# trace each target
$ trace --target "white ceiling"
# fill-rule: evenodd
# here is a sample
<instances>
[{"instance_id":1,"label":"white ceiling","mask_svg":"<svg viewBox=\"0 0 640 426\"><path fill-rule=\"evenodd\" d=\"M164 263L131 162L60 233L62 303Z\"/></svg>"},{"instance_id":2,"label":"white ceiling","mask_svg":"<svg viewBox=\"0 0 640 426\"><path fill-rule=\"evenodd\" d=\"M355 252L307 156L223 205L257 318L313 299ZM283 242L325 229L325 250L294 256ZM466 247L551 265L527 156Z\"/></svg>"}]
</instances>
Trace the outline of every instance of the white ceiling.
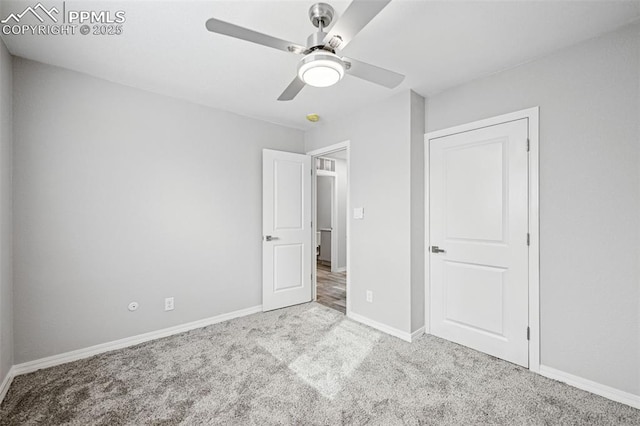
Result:
<instances>
[{"instance_id":1,"label":"white ceiling","mask_svg":"<svg viewBox=\"0 0 640 426\"><path fill-rule=\"evenodd\" d=\"M308 9L314 0L278 1L68 1L66 10L125 10L127 19L121 36L3 36L11 54L78 71L119 83L175 97L300 129L314 126L305 119L307 113L318 113L325 122L409 88L424 96L549 54L562 48L615 29L640 18L640 1L418 1L394 0L343 50L345 55L405 74L406 78L402 85L392 90L348 76L335 86L323 89L307 87L292 101L279 103L276 99L294 77L298 56L208 32L205 28L205 20L214 17L301 44L314 29L308 19ZM38 1L1 1L2 18ZM329 1L339 14L345 10L349 1ZM61 8L62 1L42 0L44 6Z\"/></svg>"}]
</instances>

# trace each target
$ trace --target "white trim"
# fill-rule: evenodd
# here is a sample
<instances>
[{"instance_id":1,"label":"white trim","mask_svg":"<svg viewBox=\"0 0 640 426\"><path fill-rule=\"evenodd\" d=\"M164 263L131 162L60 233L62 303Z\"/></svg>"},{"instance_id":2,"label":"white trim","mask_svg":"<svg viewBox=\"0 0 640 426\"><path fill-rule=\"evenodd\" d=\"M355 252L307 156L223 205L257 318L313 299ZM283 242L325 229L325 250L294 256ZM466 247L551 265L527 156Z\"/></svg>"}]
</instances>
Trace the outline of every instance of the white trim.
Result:
<instances>
[{"instance_id":1,"label":"white trim","mask_svg":"<svg viewBox=\"0 0 640 426\"><path fill-rule=\"evenodd\" d=\"M312 181L311 184L311 206L312 224L311 228L312 236L311 275L312 273L312 301L317 301L317 261L319 256L319 252L317 252L318 243L317 234L317 191L317 183L318 171L315 164L315 157L311 156Z\"/></svg>"},{"instance_id":2,"label":"white trim","mask_svg":"<svg viewBox=\"0 0 640 426\"><path fill-rule=\"evenodd\" d=\"M371 319L361 315L350 311L347 315L348 318L366 325L376 329L390 335L401 339L410 343L412 340L412 333L408 333L397 329L393 327L383 324Z\"/></svg>"},{"instance_id":3,"label":"white trim","mask_svg":"<svg viewBox=\"0 0 640 426\"><path fill-rule=\"evenodd\" d=\"M640 395L636 395L574 375L543 365L539 365L539 374L548 378L556 380L586 391L620 403L628 405L634 408L640 409Z\"/></svg>"},{"instance_id":4,"label":"white trim","mask_svg":"<svg viewBox=\"0 0 640 426\"><path fill-rule=\"evenodd\" d=\"M314 150L308 152L305 154L310 156L317 157L323 155L328 155L328 154L347 149L349 149L350 141L348 140L338 143L334 144Z\"/></svg>"},{"instance_id":5,"label":"white trim","mask_svg":"<svg viewBox=\"0 0 640 426\"><path fill-rule=\"evenodd\" d=\"M425 328L424 326L411 333L411 342L415 341L416 339L424 334L425 334Z\"/></svg>"},{"instance_id":6,"label":"white trim","mask_svg":"<svg viewBox=\"0 0 640 426\"><path fill-rule=\"evenodd\" d=\"M529 118L533 116L537 116L539 111L539 106L526 109L472 122L448 128L426 133L427 139L436 139L458 133L466 132L480 128L501 124L506 122L518 120L524 118Z\"/></svg>"},{"instance_id":7,"label":"white trim","mask_svg":"<svg viewBox=\"0 0 640 426\"><path fill-rule=\"evenodd\" d=\"M425 277L425 332L430 333L430 275L429 252L430 240L429 217L429 144L431 140L455 134L526 118L528 122L528 136L530 144L529 161L529 230L530 236L529 259L529 326L530 330L529 351L529 369L534 372L540 372L540 362L539 272L539 107L530 108L453 127L426 133L425 138Z\"/></svg>"},{"instance_id":8,"label":"white trim","mask_svg":"<svg viewBox=\"0 0 640 426\"><path fill-rule=\"evenodd\" d=\"M5 397L15 376L15 367L11 367L7 374L0 385L0 404L1 404Z\"/></svg>"},{"instance_id":9,"label":"white trim","mask_svg":"<svg viewBox=\"0 0 640 426\"><path fill-rule=\"evenodd\" d=\"M348 315L351 310L352 295L351 290L351 276L352 278L351 269L351 240L352 242L351 233L351 158L350 140L342 143L346 146L347 160L347 164L346 175L347 179L346 210L346 236L347 240L346 249L347 249L346 258L347 265L346 266L346 314Z\"/></svg>"},{"instance_id":10,"label":"white trim","mask_svg":"<svg viewBox=\"0 0 640 426\"><path fill-rule=\"evenodd\" d=\"M14 376L33 372L40 369L47 368L86 358L103 353L132 346L149 341L166 337L218 323L256 313L262 312L262 305L256 306L227 313L216 316L167 328L93 346L35 360L16 365L12 369Z\"/></svg>"},{"instance_id":11,"label":"white trim","mask_svg":"<svg viewBox=\"0 0 640 426\"><path fill-rule=\"evenodd\" d=\"M342 272L346 272L346 267L341 267L337 268L335 272L339 272L338 273Z\"/></svg>"},{"instance_id":12,"label":"white trim","mask_svg":"<svg viewBox=\"0 0 640 426\"><path fill-rule=\"evenodd\" d=\"M530 151L529 152L529 231L530 235L529 258L529 324L530 330L529 353L529 369L534 372L540 372L540 318L539 281L539 260L540 256L539 249L539 106L521 112L528 118Z\"/></svg>"},{"instance_id":13,"label":"white trim","mask_svg":"<svg viewBox=\"0 0 640 426\"><path fill-rule=\"evenodd\" d=\"M306 155L312 156L312 163L314 158L344 150L346 150L347 156L347 198L346 202L347 206L346 231L347 242L346 253L347 266L346 267L347 276L346 281L346 316L349 317L351 310L351 235L350 215L351 211L351 180L350 175L351 165L350 142L351 141L348 140L307 152ZM313 296L313 300L317 300L317 267L315 259L315 251L317 224L317 217L314 216L312 229L312 238L314 242L314 246L312 262L313 278L312 282L313 288L312 292ZM316 211L315 194L315 182L312 186L313 195L312 193L312 214L315 215ZM317 177L315 171L313 175L314 182ZM315 170L315 166L311 169Z\"/></svg>"},{"instance_id":14,"label":"white trim","mask_svg":"<svg viewBox=\"0 0 640 426\"><path fill-rule=\"evenodd\" d=\"M424 201L425 205L424 214L425 250L424 277L425 281L424 298L424 312L425 316L424 323L425 334L431 334L430 324L431 325L430 315L431 311L430 306L430 257L429 253L430 241L430 167L429 132L425 136L424 157L425 155L424 172L424 186L425 196Z\"/></svg>"},{"instance_id":15,"label":"white trim","mask_svg":"<svg viewBox=\"0 0 640 426\"><path fill-rule=\"evenodd\" d=\"M339 260L339 253L338 244L341 239L341 232L339 225L339 211L338 188L339 184L338 179L339 179L337 172L331 182L331 195L332 199L331 203L331 224L332 228L331 237L331 271L336 272ZM345 216L348 212L344 212Z\"/></svg>"}]
</instances>

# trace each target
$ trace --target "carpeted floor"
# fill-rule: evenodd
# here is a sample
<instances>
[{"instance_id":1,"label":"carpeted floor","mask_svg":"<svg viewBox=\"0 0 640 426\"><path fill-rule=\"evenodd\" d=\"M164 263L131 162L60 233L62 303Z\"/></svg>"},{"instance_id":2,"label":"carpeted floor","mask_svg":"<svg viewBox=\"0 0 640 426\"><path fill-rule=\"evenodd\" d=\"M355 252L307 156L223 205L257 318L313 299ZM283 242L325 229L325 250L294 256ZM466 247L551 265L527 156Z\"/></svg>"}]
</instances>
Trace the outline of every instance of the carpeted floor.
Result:
<instances>
[{"instance_id":1,"label":"carpeted floor","mask_svg":"<svg viewBox=\"0 0 640 426\"><path fill-rule=\"evenodd\" d=\"M257 314L33 373L16 377L0 409L1 425L148 425L280 424L321 425L349 424L392 425L463 425L494 424L517 425L640 425L640 411L539 376L517 366L431 336L425 336L410 344L349 320L339 313L314 302L263 314Z\"/></svg>"}]
</instances>

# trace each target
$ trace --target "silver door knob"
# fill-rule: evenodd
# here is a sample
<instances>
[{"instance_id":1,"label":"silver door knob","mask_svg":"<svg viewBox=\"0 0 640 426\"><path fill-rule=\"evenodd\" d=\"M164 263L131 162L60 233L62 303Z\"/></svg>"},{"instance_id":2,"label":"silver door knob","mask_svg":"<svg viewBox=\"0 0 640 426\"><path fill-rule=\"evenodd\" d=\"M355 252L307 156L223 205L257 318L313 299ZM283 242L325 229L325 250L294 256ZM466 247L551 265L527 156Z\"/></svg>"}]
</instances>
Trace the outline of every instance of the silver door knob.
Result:
<instances>
[{"instance_id":1,"label":"silver door knob","mask_svg":"<svg viewBox=\"0 0 640 426\"><path fill-rule=\"evenodd\" d=\"M441 249L437 246L431 246L431 252L434 253L445 253L445 250L443 249Z\"/></svg>"}]
</instances>

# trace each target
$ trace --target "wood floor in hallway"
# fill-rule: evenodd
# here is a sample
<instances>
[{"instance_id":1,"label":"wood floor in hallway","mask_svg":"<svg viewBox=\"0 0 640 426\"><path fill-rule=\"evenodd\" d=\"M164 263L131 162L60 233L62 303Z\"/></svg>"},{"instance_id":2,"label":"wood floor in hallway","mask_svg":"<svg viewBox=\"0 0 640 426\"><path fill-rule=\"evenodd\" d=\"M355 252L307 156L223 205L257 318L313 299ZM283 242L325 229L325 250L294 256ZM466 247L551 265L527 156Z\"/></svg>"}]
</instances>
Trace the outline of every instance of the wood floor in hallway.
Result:
<instances>
[{"instance_id":1,"label":"wood floor in hallway","mask_svg":"<svg viewBox=\"0 0 640 426\"><path fill-rule=\"evenodd\" d=\"M336 310L344 314L346 313L346 272L331 272L330 266L324 265L318 262L317 267L317 302L328 307Z\"/></svg>"}]
</instances>

